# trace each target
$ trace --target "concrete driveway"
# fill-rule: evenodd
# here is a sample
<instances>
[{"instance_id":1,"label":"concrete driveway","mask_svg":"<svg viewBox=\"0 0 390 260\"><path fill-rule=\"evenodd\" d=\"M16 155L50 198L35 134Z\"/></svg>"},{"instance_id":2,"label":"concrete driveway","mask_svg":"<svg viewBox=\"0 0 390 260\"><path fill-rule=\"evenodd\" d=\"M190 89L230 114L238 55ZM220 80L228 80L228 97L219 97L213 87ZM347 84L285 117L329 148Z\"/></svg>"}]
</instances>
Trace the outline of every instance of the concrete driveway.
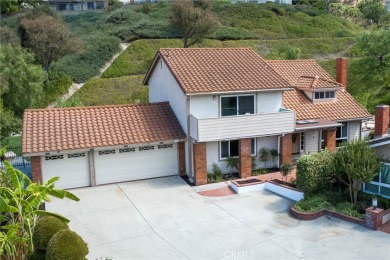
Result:
<instances>
[{"instance_id":1,"label":"concrete driveway","mask_svg":"<svg viewBox=\"0 0 390 260\"><path fill-rule=\"evenodd\" d=\"M179 177L163 178L71 190L82 200L78 203L67 200L54 200L46 206L47 210L63 214L71 220L70 227L82 236L89 245L89 259L111 257L115 260L120 259L288 259L390 259L390 236L382 232L369 230L358 225L328 217L323 217L313 221L299 221L289 216L288 209L292 202L289 200L266 191L220 197L204 197L198 194Z\"/></svg>"}]
</instances>

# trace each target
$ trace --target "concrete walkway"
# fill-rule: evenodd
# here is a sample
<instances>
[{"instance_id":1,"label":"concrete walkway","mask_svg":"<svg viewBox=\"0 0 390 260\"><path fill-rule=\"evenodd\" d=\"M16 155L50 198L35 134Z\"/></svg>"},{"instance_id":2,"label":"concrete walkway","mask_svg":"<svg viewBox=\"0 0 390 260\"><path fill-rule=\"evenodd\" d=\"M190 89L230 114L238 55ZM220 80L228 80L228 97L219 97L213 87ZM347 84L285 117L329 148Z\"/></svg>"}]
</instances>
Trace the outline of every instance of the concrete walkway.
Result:
<instances>
[{"instance_id":1,"label":"concrete walkway","mask_svg":"<svg viewBox=\"0 0 390 260\"><path fill-rule=\"evenodd\" d=\"M66 216L71 220L70 227L81 235L89 245L88 259L95 259L99 257L111 257L115 260L121 259L255 259L388 259L390 255L390 236L384 232L372 231L358 225L327 217L323 217L313 221L299 221L289 216L288 209L292 202L267 191L263 191L220 197L203 197L179 177L163 178L71 190L81 199L79 203L67 200L54 200L46 206L47 210L57 212Z\"/></svg>"}]
</instances>

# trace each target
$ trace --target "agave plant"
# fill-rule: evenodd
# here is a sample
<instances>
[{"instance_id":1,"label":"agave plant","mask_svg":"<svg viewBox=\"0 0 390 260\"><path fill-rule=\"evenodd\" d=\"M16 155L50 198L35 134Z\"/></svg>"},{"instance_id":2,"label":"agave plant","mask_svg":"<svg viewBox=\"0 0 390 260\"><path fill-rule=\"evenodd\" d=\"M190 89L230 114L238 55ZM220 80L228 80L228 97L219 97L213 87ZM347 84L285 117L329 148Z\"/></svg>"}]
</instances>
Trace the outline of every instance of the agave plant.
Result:
<instances>
[{"instance_id":1,"label":"agave plant","mask_svg":"<svg viewBox=\"0 0 390 260\"><path fill-rule=\"evenodd\" d=\"M42 184L34 183L22 172L16 169L8 162L4 160L5 170L3 173L10 181L12 187L0 187L0 221L1 225L0 234L0 251L1 259L24 259L33 252L32 231L35 225L38 216L47 215L51 215L56 217L67 223L70 221L66 218L58 214L40 210L39 208L43 202L50 202L50 196L62 199L67 198L76 201L80 199L70 192L55 188L55 183L60 177L53 177Z\"/></svg>"}]
</instances>

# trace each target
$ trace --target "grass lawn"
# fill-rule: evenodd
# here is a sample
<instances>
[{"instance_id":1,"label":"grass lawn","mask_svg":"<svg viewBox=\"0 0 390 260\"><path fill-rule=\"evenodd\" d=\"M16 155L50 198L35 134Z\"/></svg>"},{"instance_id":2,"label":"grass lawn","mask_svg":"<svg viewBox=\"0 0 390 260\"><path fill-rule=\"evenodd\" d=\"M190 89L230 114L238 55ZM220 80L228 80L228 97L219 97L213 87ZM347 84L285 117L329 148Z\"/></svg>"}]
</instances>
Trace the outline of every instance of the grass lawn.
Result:
<instances>
[{"instance_id":1,"label":"grass lawn","mask_svg":"<svg viewBox=\"0 0 390 260\"><path fill-rule=\"evenodd\" d=\"M128 76L117 78L95 78L90 80L79 90L74 95L74 97L80 98L83 104L87 106L119 104L135 104L148 102L148 87L141 84L145 75L136 75L134 76Z\"/></svg>"}]
</instances>

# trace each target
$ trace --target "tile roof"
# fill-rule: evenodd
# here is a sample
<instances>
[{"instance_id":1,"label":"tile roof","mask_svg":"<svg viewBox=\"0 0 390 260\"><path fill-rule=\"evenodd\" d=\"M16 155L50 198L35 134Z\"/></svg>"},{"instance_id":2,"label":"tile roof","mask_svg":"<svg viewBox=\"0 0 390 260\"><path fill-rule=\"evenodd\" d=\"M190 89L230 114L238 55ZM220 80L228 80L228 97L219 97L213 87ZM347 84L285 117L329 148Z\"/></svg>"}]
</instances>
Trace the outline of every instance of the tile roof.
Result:
<instances>
[{"instance_id":1,"label":"tile roof","mask_svg":"<svg viewBox=\"0 0 390 260\"><path fill-rule=\"evenodd\" d=\"M25 153L40 153L44 152L83 149L121 145L153 142L174 140L185 138L185 134L173 112L168 102L140 105L127 105L105 106L86 107L43 109L33 109L25 110L23 118L22 152Z\"/></svg>"},{"instance_id":2,"label":"tile roof","mask_svg":"<svg viewBox=\"0 0 390 260\"><path fill-rule=\"evenodd\" d=\"M318 76L300 76L300 77L296 79L293 85L295 87L298 89L306 90L321 89L330 89L328 88L336 89L341 89L343 86L339 83L332 80L321 78Z\"/></svg>"},{"instance_id":3,"label":"tile roof","mask_svg":"<svg viewBox=\"0 0 390 260\"><path fill-rule=\"evenodd\" d=\"M297 83L302 76L306 76L318 77L328 82L327 85L330 83L334 84L332 77L317 63L313 60L275 60L271 61L266 61L270 66L289 82L296 87L293 91L284 91L284 105L286 108L294 110L296 113L296 120L314 119L325 118L331 120L336 120L340 121L344 120L366 118L372 118L371 114L358 103L348 92L343 89L336 91L336 99L331 102L312 102L302 91L298 89Z\"/></svg>"},{"instance_id":4,"label":"tile roof","mask_svg":"<svg viewBox=\"0 0 390 260\"><path fill-rule=\"evenodd\" d=\"M220 92L258 90L265 89L282 89L291 88L290 84L279 75L271 68L267 64L257 53L248 48L172 48L170 49L160 49L155 58L154 62L144 80L144 84L147 84L149 77L158 61L161 57L163 59L178 82L184 93L190 94Z\"/></svg>"}]
</instances>

